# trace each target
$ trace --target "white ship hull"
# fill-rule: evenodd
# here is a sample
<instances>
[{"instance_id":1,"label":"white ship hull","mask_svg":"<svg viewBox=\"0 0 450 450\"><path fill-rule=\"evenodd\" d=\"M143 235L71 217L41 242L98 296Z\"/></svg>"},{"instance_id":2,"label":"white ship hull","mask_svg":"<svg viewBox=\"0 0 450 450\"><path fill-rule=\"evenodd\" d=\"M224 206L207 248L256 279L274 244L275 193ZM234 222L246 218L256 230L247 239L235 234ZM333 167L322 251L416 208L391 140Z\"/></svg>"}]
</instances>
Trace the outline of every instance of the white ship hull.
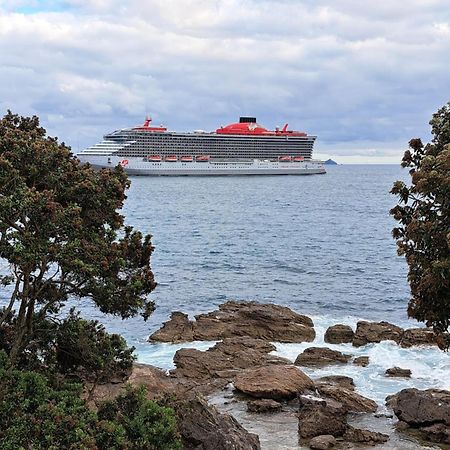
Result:
<instances>
[{"instance_id":1,"label":"white ship hull","mask_svg":"<svg viewBox=\"0 0 450 450\"><path fill-rule=\"evenodd\" d=\"M212 160L205 162L183 162L179 161L173 162L166 161L156 162L152 162L142 158L129 157L125 159L117 156L107 156L85 155L79 154L78 157L82 163L89 162L95 169L108 168L112 168L120 164L128 174L133 175L156 176L184 176L188 175L195 176L228 175L299 175L322 174L326 173L325 169L321 161L311 160L307 160L300 162L287 162L263 160L237 161L230 160L224 161L216 161Z\"/></svg>"}]
</instances>

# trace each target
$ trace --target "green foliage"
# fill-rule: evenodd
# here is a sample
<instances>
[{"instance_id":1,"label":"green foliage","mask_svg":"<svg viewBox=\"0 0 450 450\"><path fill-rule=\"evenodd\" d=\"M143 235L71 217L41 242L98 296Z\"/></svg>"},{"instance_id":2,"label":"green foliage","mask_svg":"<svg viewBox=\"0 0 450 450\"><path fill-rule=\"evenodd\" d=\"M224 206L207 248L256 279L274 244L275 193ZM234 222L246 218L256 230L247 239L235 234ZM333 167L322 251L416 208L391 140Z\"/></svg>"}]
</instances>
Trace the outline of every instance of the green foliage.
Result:
<instances>
[{"instance_id":1,"label":"green foliage","mask_svg":"<svg viewBox=\"0 0 450 450\"><path fill-rule=\"evenodd\" d=\"M433 137L432 142L424 146L420 139L414 139L409 142L410 149L405 152L402 162L402 167L410 167L411 187L400 181L395 182L391 192L399 197L399 203L390 212L401 225L393 229L393 236L397 241L398 253L405 256L409 268L408 279L411 289L411 297L408 308L408 315L433 327L436 331L441 332L448 330L450 323L450 102L434 114L431 123Z\"/></svg>"},{"instance_id":2,"label":"green foliage","mask_svg":"<svg viewBox=\"0 0 450 450\"><path fill-rule=\"evenodd\" d=\"M108 381L112 378L123 378L129 375L135 359L133 355L134 347L128 348L125 340L121 335L107 333L103 325L96 321L88 321L81 318L72 310L67 318L57 327L54 347L57 369L61 374L77 374L84 380L100 382Z\"/></svg>"},{"instance_id":3,"label":"green foliage","mask_svg":"<svg viewBox=\"0 0 450 450\"><path fill-rule=\"evenodd\" d=\"M106 432L102 434L101 445L104 448L114 448L110 432L112 428L111 424L117 424L113 430L115 435L122 435L124 432L133 443L133 449L140 450L148 449L148 443L152 442L152 450L177 449L181 448L180 442L177 436L177 430L175 417L172 409L161 406L152 401L146 400L146 389L142 385L139 389L128 387L126 393L118 397L113 401L104 403L98 410L98 417Z\"/></svg>"},{"instance_id":4,"label":"green foliage","mask_svg":"<svg viewBox=\"0 0 450 450\"><path fill-rule=\"evenodd\" d=\"M0 352L0 448L7 450L14 450L22 448L37 450L81 449L104 450L116 449L131 450L172 450L180 448L173 411L169 408L163 407L145 398L146 393L145 388L128 388L127 392L115 400L102 405L98 413L88 409L85 403L80 397L81 385L66 383L59 385L39 373L7 369L9 364L5 352Z\"/></svg>"},{"instance_id":5,"label":"green foliage","mask_svg":"<svg viewBox=\"0 0 450 450\"><path fill-rule=\"evenodd\" d=\"M25 118L8 112L0 121L0 256L9 262L12 272L0 282L11 285L12 293L9 305L0 317L0 328L9 313L18 307L14 341L11 351L14 360L32 337L34 321L59 310L69 296L90 297L101 311L126 318L141 313L145 320L154 309L154 304L147 297L156 285L150 266L150 259L153 249L150 236L143 236L140 232L124 226L123 216L118 213L126 197L125 191L130 184L125 173L119 166L111 170L94 171L89 165L81 165L65 144L47 136L37 117Z\"/></svg>"}]
</instances>

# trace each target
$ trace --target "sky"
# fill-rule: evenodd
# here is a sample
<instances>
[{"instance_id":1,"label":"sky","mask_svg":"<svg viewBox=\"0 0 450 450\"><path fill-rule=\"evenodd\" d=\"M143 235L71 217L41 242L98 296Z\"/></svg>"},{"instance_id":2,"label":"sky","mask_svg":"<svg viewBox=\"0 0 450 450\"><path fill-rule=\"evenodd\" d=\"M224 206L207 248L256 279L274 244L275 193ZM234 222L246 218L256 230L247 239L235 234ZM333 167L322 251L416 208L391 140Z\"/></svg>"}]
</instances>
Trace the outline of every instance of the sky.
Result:
<instances>
[{"instance_id":1,"label":"sky","mask_svg":"<svg viewBox=\"0 0 450 450\"><path fill-rule=\"evenodd\" d=\"M414 137L430 140L428 122L435 111L450 100L450 0L141 0L0 0L0 115L9 109L21 115L38 115L49 134L67 143L76 152L99 141L106 132L142 123L147 113L158 123L176 131L211 130L237 121L240 115L255 116L260 124L270 129L289 123L289 128L317 135L315 157L330 158L342 163L399 163L409 140Z\"/></svg>"}]
</instances>

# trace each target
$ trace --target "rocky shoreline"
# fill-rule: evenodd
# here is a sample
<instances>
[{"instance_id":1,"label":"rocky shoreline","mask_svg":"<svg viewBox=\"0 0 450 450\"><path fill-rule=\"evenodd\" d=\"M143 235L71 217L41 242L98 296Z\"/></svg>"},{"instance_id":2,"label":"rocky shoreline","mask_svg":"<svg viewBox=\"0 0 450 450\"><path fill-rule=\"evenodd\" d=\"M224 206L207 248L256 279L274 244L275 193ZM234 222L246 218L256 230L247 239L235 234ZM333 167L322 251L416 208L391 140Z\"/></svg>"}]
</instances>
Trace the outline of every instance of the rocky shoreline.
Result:
<instances>
[{"instance_id":1,"label":"rocky shoreline","mask_svg":"<svg viewBox=\"0 0 450 450\"><path fill-rule=\"evenodd\" d=\"M164 398L176 410L184 448L206 449L260 449L261 445L258 436L247 431L232 415L245 416L257 422L262 417L270 417L271 421L284 420L297 423L295 440L300 447L318 449L335 448L339 449L372 447L387 448L400 448L396 443L389 447L389 439L397 440L399 432L413 443L410 448L421 448L417 436L431 443L450 444L450 392L443 390L431 390L405 389L395 395L388 397L386 406L398 420L395 432L390 414L376 414L382 405L360 394L352 378L340 375L315 378L311 374L311 369L327 366L338 368L348 364L370 368L370 358L363 356L358 357L329 348L310 346L298 355L294 361L272 354L276 348L273 342L291 343L312 342L316 335L313 322L310 318L278 305L249 302L226 302L218 310L196 316L193 322L182 312L173 312L170 320L149 337L149 341L177 343L202 340L218 342L206 351L183 347L174 354L175 368L168 373L147 365L136 365L128 381L133 384L146 384L150 397ZM403 329L391 323L359 321L354 332L348 325L336 324L326 329L324 341L329 344L348 343L357 348L370 344L390 340L405 348L418 345L436 345L432 331L420 328ZM96 387L91 394L93 402L109 397L124 387L120 384ZM368 420L385 422L387 433L354 425ZM385 377L411 377L411 372L406 368L392 367L386 371ZM278 448L284 448L281 435ZM219 408L209 405L208 399ZM303 371L308 367L310 376Z\"/></svg>"}]
</instances>

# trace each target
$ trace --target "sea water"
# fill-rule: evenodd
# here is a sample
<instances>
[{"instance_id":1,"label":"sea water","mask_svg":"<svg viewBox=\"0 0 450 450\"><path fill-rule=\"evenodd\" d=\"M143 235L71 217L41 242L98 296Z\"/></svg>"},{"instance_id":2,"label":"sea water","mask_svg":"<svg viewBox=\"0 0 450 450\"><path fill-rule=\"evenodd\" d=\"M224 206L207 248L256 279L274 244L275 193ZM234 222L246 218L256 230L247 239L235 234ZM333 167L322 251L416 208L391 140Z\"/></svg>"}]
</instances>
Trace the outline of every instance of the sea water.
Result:
<instances>
[{"instance_id":1,"label":"sea water","mask_svg":"<svg viewBox=\"0 0 450 450\"><path fill-rule=\"evenodd\" d=\"M124 210L126 223L153 235L154 252L151 263L158 285L151 295L156 304L156 311L146 323L139 317L124 321L100 314L87 300L80 301L79 306L85 317L102 320L109 330L123 334L130 345L136 346L139 361L168 369L173 367L172 357L178 348L192 346L203 350L214 344L206 342L179 345L147 343L148 335L160 327L173 310L183 311L192 317L196 314L211 311L226 300L253 300L284 305L313 318L317 334L314 345L323 346L323 333L330 324L345 323L355 327L357 320L386 320L404 327L415 327L417 323L406 318L409 289L406 278L407 266L404 258L397 256L395 243L390 234L395 222L388 213L398 200L388 192L396 179L409 180L408 172L395 165L345 165L327 167L327 175L297 176L180 177L133 177ZM450 388L450 356L434 348L403 349L389 341L356 349L348 344L329 346L354 355L369 355L371 363L365 369L352 365L328 367L307 372L314 377L331 374L352 375L359 392L372 398L382 405L386 396L406 387L426 388L431 387ZM276 354L293 359L310 344L277 344ZM384 378L384 370L395 365L413 370L410 380ZM0 301L5 302L7 298L5 291L0 291Z\"/></svg>"}]
</instances>

